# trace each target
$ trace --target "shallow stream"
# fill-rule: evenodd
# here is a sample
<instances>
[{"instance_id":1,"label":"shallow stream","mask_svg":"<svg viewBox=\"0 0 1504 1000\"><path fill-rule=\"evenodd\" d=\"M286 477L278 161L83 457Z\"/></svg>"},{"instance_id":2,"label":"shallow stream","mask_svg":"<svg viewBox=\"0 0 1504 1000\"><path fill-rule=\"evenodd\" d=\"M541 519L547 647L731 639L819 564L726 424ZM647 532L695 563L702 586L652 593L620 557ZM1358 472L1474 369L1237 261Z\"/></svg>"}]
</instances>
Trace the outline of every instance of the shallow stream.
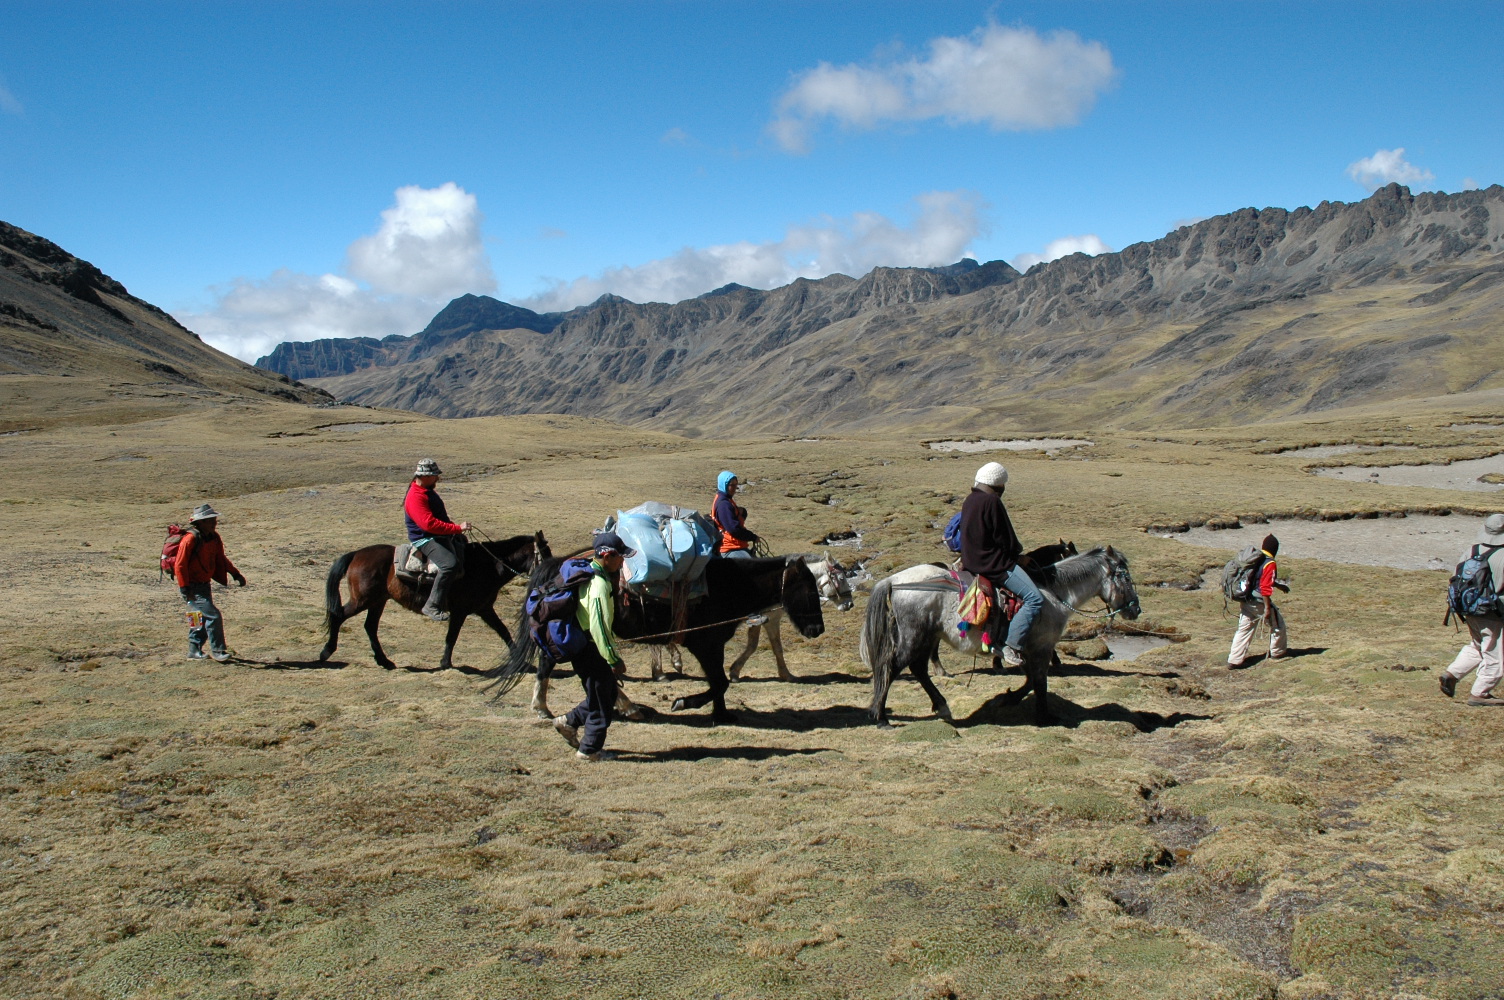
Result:
<instances>
[{"instance_id":1,"label":"shallow stream","mask_svg":"<svg viewBox=\"0 0 1504 1000\"><path fill-rule=\"evenodd\" d=\"M1229 556L1247 545L1259 542L1271 532L1280 540L1279 556L1291 558L1313 558L1336 562L1417 570L1452 570L1466 548L1476 541L1483 521L1482 517L1454 514L1342 520L1329 522L1289 519L1214 531L1201 526L1186 532L1158 535L1194 545L1226 550ZM1219 574L1213 572L1210 586L1216 587Z\"/></svg>"},{"instance_id":2,"label":"shallow stream","mask_svg":"<svg viewBox=\"0 0 1504 1000\"><path fill-rule=\"evenodd\" d=\"M933 451L971 453L999 450L1022 451L1041 450L1051 452L1065 449L1093 445L1093 441L1081 439L1051 438L1035 438L1031 439L985 440L968 441L964 440L933 441L928 443L929 448Z\"/></svg>"}]
</instances>

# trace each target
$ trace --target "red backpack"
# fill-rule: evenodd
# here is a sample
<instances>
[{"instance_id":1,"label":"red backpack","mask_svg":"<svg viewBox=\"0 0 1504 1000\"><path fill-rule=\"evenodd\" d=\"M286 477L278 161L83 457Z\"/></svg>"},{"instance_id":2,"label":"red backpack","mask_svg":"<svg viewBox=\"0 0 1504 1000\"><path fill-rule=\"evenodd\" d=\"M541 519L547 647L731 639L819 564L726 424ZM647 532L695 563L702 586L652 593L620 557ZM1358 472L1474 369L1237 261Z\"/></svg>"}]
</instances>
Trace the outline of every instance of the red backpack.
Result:
<instances>
[{"instance_id":1,"label":"red backpack","mask_svg":"<svg viewBox=\"0 0 1504 1000\"><path fill-rule=\"evenodd\" d=\"M183 538L190 529L182 527L176 524L167 525L167 535L162 547L159 565L159 580L164 576L174 576L177 554Z\"/></svg>"}]
</instances>

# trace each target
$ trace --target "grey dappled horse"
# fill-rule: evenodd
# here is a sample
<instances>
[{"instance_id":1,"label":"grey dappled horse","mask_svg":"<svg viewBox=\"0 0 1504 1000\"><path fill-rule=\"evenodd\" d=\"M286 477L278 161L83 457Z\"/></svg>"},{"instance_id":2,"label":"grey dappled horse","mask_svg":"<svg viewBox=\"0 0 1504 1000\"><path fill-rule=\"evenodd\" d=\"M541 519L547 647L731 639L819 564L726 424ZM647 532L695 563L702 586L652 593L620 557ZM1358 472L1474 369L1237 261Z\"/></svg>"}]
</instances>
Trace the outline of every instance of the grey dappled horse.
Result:
<instances>
[{"instance_id":1,"label":"grey dappled horse","mask_svg":"<svg viewBox=\"0 0 1504 1000\"><path fill-rule=\"evenodd\" d=\"M908 568L877 583L869 600L860 643L861 658L873 671L872 719L880 726L887 726L885 702L891 682L907 667L930 697L935 712L943 719L951 719L950 707L928 675L928 659L940 640L964 654L982 655L980 626L958 632L960 592L947 571L930 563ZM1017 704L1029 690L1035 691L1035 724L1046 725L1051 719L1047 701L1047 677L1056 647L1072 614L1091 597L1100 597L1110 610L1132 621L1140 615L1140 606L1125 557L1108 545L1056 562L1050 580L1039 585L1045 600L1022 649L1026 679L1022 687L1007 693L1004 704Z\"/></svg>"}]
</instances>

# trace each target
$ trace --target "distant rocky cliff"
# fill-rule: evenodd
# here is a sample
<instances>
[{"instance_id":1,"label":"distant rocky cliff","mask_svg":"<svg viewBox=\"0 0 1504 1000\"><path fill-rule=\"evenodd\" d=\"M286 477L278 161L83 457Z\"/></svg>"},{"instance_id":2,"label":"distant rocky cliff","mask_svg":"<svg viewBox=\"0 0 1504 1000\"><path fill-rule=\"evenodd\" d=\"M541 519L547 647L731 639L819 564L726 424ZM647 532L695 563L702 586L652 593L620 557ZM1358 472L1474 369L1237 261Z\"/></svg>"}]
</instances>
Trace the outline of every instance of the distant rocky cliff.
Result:
<instances>
[{"instance_id":1,"label":"distant rocky cliff","mask_svg":"<svg viewBox=\"0 0 1504 1000\"><path fill-rule=\"evenodd\" d=\"M1321 408L1348 402L1504 384L1497 358L1504 290L1504 189L1415 195L1393 184L1363 201L1296 209L1242 209L1109 254L1065 257L1020 274L1006 263L965 261L945 268L878 268L858 280L839 274L764 291L733 285L677 304L633 303L609 294L587 307L545 317L482 297L456 300L417 337L282 346L261 364L294 377L316 378L339 397L448 416L529 412L568 412L706 433L822 431L900 422L960 425L988 418L1042 426L1066 423L1221 422Z\"/></svg>"}]
</instances>

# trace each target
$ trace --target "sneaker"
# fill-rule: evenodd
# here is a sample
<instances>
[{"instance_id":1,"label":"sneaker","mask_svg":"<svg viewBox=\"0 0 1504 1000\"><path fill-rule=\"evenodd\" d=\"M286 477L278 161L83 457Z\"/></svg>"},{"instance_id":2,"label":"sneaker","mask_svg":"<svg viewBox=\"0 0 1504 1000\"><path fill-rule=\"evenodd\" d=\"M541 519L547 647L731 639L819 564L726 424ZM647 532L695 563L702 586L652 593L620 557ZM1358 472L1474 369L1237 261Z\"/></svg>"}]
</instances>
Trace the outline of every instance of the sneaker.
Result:
<instances>
[{"instance_id":1,"label":"sneaker","mask_svg":"<svg viewBox=\"0 0 1504 1000\"><path fill-rule=\"evenodd\" d=\"M576 755L576 759L583 761L596 762L613 760L617 758L617 753L606 750L601 750L591 753L587 753L583 751L577 751Z\"/></svg>"},{"instance_id":2,"label":"sneaker","mask_svg":"<svg viewBox=\"0 0 1504 1000\"><path fill-rule=\"evenodd\" d=\"M763 625L767 623L768 617L763 614L756 614L745 618L745 624L750 627Z\"/></svg>"},{"instance_id":3,"label":"sneaker","mask_svg":"<svg viewBox=\"0 0 1504 1000\"><path fill-rule=\"evenodd\" d=\"M1227 666L1229 670L1241 669L1244 665L1244 661L1228 661Z\"/></svg>"},{"instance_id":4,"label":"sneaker","mask_svg":"<svg viewBox=\"0 0 1504 1000\"><path fill-rule=\"evenodd\" d=\"M1499 706L1504 706L1504 698L1497 697L1491 692L1480 695L1470 695L1467 701L1467 705L1476 707Z\"/></svg>"},{"instance_id":5,"label":"sneaker","mask_svg":"<svg viewBox=\"0 0 1504 1000\"><path fill-rule=\"evenodd\" d=\"M580 742L577 727L572 726L567 723L567 716L560 715L552 720L554 728L572 747L578 749Z\"/></svg>"},{"instance_id":6,"label":"sneaker","mask_svg":"<svg viewBox=\"0 0 1504 1000\"><path fill-rule=\"evenodd\" d=\"M232 655L229 651L225 650L223 651L214 651L210 654L213 659L218 662L226 662L232 659Z\"/></svg>"},{"instance_id":7,"label":"sneaker","mask_svg":"<svg viewBox=\"0 0 1504 1000\"><path fill-rule=\"evenodd\" d=\"M1439 681L1439 686L1441 691L1446 697L1451 698L1455 697L1455 692L1457 681L1456 677L1444 671L1440 676Z\"/></svg>"},{"instance_id":8,"label":"sneaker","mask_svg":"<svg viewBox=\"0 0 1504 1000\"><path fill-rule=\"evenodd\" d=\"M426 608L421 612L431 620L437 622L446 622L450 620L450 615L447 611L431 610Z\"/></svg>"},{"instance_id":9,"label":"sneaker","mask_svg":"<svg viewBox=\"0 0 1504 1000\"><path fill-rule=\"evenodd\" d=\"M1020 666L1024 664L1024 659L1019 650L1011 646L1004 645L1002 652L1003 659L1009 666Z\"/></svg>"},{"instance_id":10,"label":"sneaker","mask_svg":"<svg viewBox=\"0 0 1504 1000\"><path fill-rule=\"evenodd\" d=\"M206 654L200 650L196 650L190 649L187 655L187 659L192 660L201 660L207 658Z\"/></svg>"}]
</instances>

